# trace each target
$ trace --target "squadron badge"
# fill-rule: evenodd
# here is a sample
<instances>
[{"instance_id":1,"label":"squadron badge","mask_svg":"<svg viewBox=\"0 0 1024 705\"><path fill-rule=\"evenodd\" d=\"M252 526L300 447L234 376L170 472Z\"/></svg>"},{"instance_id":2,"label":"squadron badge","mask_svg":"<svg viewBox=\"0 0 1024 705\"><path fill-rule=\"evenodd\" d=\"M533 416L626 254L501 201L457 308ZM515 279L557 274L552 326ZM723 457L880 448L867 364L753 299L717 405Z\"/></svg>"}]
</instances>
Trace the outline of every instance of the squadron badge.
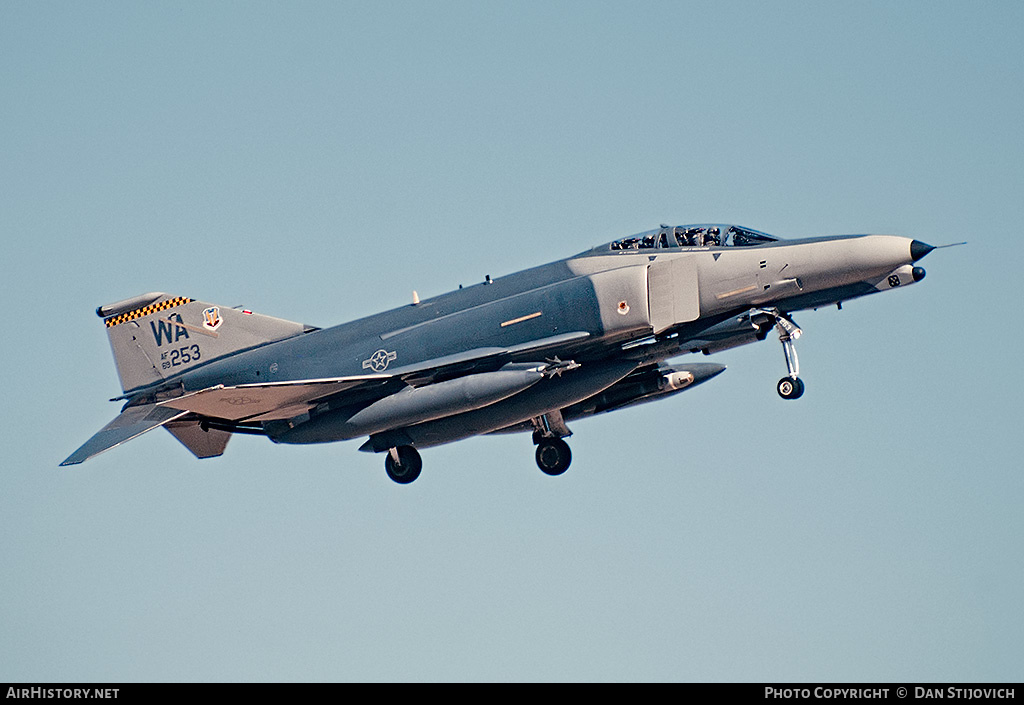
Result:
<instances>
[{"instance_id":1,"label":"squadron badge","mask_svg":"<svg viewBox=\"0 0 1024 705\"><path fill-rule=\"evenodd\" d=\"M219 312L219 307L215 306L203 310L203 315L204 319L203 323L204 327L212 331L217 330L223 322Z\"/></svg>"}]
</instances>

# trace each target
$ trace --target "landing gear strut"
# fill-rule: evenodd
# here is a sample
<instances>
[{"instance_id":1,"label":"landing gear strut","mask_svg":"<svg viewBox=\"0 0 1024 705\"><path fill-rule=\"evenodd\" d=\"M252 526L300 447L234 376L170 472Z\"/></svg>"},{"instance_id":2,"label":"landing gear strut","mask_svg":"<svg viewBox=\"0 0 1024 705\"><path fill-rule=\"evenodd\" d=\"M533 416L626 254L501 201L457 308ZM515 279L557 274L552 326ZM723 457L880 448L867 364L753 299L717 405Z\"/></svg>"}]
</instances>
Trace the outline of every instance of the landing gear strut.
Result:
<instances>
[{"instance_id":1,"label":"landing gear strut","mask_svg":"<svg viewBox=\"0 0 1024 705\"><path fill-rule=\"evenodd\" d=\"M788 376L781 379L777 385L777 392L783 399L796 399L803 395L805 389L803 381L799 379L799 364L794 341L799 338L802 332L791 319L779 314L776 317L776 326L779 332L779 339L782 345L787 368Z\"/></svg>"},{"instance_id":2,"label":"landing gear strut","mask_svg":"<svg viewBox=\"0 0 1024 705\"><path fill-rule=\"evenodd\" d=\"M557 410L532 419L534 426L533 441L537 446L535 457L537 464L541 471L550 476L562 475L569 467L572 458L571 451L568 445L562 438L571 435L559 410Z\"/></svg>"},{"instance_id":3,"label":"landing gear strut","mask_svg":"<svg viewBox=\"0 0 1024 705\"><path fill-rule=\"evenodd\" d=\"M799 377L799 364L794 342L802 333L801 329L787 316L776 310L768 311L764 310L758 311L772 317L775 323L783 349L788 374L777 382L777 393L784 399L797 399L803 395L805 388L804 383Z\"/></svg>"},{"instance_id":4,"label":"landing gear strut","mask_svg":"<svg viewBox=\"0 0 1024 705\"><path fill-rule=\"evenodd\" d=\"M385 468L388 475L395 483L406 484L413 482L420 474L422 467L422 460L419 453L414 447L406 445L390 448L385 458Z\"/></svg>"}]
</instances>

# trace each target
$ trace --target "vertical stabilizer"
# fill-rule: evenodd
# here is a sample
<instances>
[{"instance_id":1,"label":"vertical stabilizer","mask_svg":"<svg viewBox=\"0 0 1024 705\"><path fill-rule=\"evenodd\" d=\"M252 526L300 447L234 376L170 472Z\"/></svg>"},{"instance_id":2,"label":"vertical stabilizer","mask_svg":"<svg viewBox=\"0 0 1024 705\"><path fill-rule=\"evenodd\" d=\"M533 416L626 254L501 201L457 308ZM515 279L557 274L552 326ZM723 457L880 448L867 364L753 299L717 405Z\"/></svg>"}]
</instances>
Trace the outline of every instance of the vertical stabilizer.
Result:
<instances>
[{"instance_id":1,"label":"vertical stabilizer","mask_svg":"<svg viewBox=\"0 0 1024 705\"><path fill-rule=\"evenodd\" d=\"M104 319L123 391L128 392L146 386L223 356L303 333L307 328L303 324L157 292L153 292L98 308L97 315Z\"/></svg>"}]
</instances>

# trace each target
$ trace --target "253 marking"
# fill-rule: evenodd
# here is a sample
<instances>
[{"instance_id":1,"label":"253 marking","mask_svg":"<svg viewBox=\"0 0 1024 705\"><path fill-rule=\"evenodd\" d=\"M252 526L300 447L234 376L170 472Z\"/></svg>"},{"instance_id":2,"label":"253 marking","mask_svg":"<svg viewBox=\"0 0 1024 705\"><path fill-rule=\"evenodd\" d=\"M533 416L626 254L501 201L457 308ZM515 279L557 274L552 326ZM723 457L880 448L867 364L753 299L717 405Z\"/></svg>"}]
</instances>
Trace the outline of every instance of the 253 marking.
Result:
<instances>
[{"instance_id":1,"label":"253 marking","mask_svg":"<svg viewBox=\"0 0 1024 705\"><path fill-rule=\"evenodd\" d=\"M201 358L200 347L196 344L185 346L161 352L162 368L167 369L184 365L197 361Z\"/></svg>"}]
</instances>

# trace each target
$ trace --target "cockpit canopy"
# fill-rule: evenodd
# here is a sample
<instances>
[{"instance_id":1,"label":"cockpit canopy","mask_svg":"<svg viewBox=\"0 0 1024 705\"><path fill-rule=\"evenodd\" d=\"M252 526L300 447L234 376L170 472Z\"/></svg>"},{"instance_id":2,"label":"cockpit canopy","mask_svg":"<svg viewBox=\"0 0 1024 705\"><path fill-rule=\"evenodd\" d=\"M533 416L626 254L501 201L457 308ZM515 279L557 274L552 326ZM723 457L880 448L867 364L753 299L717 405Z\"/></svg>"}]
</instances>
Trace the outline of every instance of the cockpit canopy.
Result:
<instances>
[{"instance_id":1,"label":"cockpit canopy","mask_svg":"<svg viewBox=\"0 0 1024 705\"><path fill-rule=\"evenodd\" d=\"M632 250L689 247L740 247L757 245L778 241L779 238L748 228L735 225L719 224L699 224L701 225L662 226L657 229L641 233L614 241L609 246L611 250Z\"/></svg>"}]
</instances>

